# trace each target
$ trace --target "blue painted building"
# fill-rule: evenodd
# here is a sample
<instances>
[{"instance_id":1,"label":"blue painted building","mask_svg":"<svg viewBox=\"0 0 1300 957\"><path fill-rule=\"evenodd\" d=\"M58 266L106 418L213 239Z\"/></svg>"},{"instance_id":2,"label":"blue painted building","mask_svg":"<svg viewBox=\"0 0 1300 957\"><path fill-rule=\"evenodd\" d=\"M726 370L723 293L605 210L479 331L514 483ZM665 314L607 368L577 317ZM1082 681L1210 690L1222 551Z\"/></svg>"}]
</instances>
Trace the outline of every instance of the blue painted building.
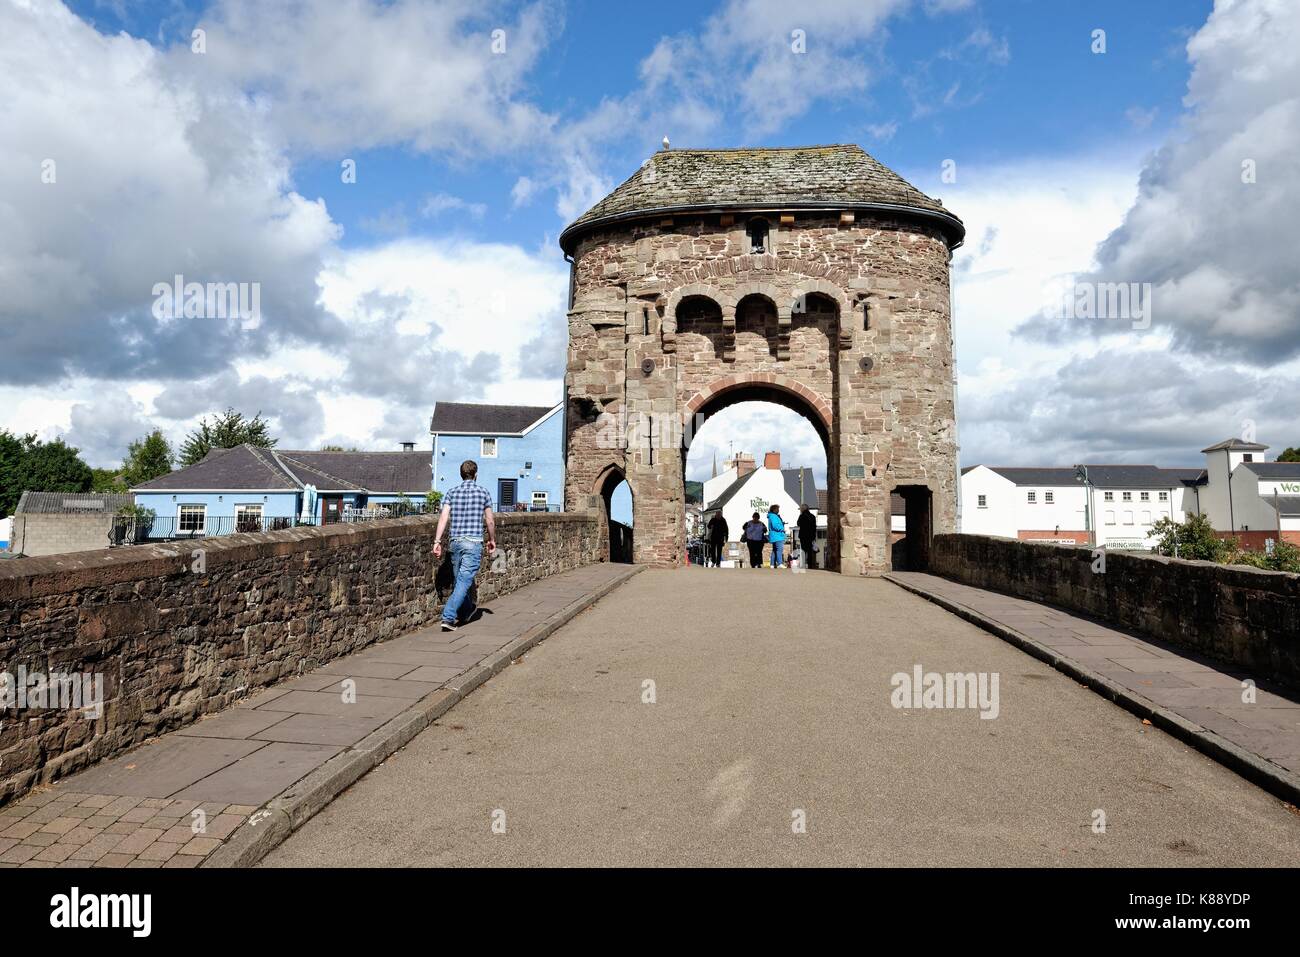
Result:
<instances>
[{"instance_id":1,"label":"blue painted building","mask_svg":"<svg viewBox=\"0 0 1300 957\"><path fill-rule=\"evenodd\" d=\"M564 504L564 420L562 403L551 407L515 406L436 402L430 426L433 442L433 487L443 493L461 482L459 467L463 461L473 459L478 465L477 481L489 491L496 511L531 510L563 511Z\"/></svg>"},{"instance_id":2,"label":"blue painted building","mask_svg":"<svg viewBox=\"0 0 1300 957\"><path fill-rule=\"evenodd\" d=\"M357 512L406 500L419 509L432 486L429 453L415 450L410 442L399 452L323 452L265 449L244 444L230 449L214 449L201 461L131 489L137 505L156 513L151 527L136 537L154 538L188 537L285 528L298 524L322 524L342 520Z\"/></svg>"}]
</instances>

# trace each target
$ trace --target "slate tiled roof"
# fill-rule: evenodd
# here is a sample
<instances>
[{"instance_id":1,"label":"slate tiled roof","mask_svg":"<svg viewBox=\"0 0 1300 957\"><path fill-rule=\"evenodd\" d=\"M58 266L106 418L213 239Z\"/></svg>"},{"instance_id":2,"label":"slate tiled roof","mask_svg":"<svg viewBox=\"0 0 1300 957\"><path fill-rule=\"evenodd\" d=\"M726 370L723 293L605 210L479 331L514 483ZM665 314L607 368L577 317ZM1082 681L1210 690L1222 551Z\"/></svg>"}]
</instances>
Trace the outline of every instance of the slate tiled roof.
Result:
<instances>
[{"instance_id":1,"label":"slate tiled roof","mask_svg":"<svg viewBox=\"0 0 1300 957\"><path fill-rule=\"evenodd\" d=\"M432 455L431 451L353 452L285 451L277 454L299 478L320 488L326 487L306 476L308 471L338 478L372 492L423 492L430 489L432 474Z\"/></svg>"},{"instance_id":2,"label":"slate tiled roof","mask_svg":"<svg viewBox=\"0 0 1300 957\"><path fill-rule=\"evenodd\" d=\"M1234 437L1215 444L1201 450L1203 453L1224 450L1251 452L1268 450L1268 446L1243 440Z\"/></svg>"},{"instance_id":3,"label":"slate tiled roof","mask_svg":"<svg viewBox=\"0 0 1300 957\"><path fill-rule=\"evenodd\" d=\"M815 509L818 503L817 488L813 472L810 468L793 469L782 469L783 481L786 493L798 504L806 504ZM800 495L800 474L801 470L803 474L803 496Z\"/></svg>"},{"instance_id":4,"label":"slate tiled roof","mask_svg":"<svg viewBox=\"0 0 1300 957\"><path fill-rule=\"evenodd\" d=\"M302 450L271 450L242 445L231 449L214 449L200 462L138 486L135 490L144 492L249 490L294 491L309 483L322 492L359 491L374 493L423 493L431 487L432 464L430 451L394 452L322 452Z\"/></svg>"},{"instance_id":5,"label":"slate tiled roof","mask_svg":"<svg viewBox=\"0 0 1300 957\"><path fill-rule=\"evenodd\" d=\"M435 404L430 427L431 432L440 434L451 433L464 433L489 436L518 434L552 410L555 406L544 407L444 402L440 401Z\"/></svg>"},{"instance_id":6,"label":"slate tiled roof","mask_svg":"<svg viewBox=\"0 0 1300 957\"><path fill-rule=\"evenodd\" d=\"M630 177L561 233L560 244L570 251L577 235L585 229L608 220L691 209L790 209L823 207L837 209L872 206L913 210L942 221L950 242L956 245L964 236L964 228L956 216L854 144L799 147L719 149L671 149L658 151Z\"/></svg>"},{"instance_id":7,"label":"slate tiled roof","mask_svg":"<svg viewBox=\"0 0 1300 957\"><path fill-rule=\"evenodd\" d=\"M1097 465L1087 464L1088 477L1090 486L1100 488L1144 488L1167 489L1189 482L1195 482L1204 472L1199 468L1169 469L1148 465ZM1018 486L1060 487L1077 484L1074 467L1022 468L989 466L988 468Z\"/></svg>"},{"instance_id":8,"label":"slate tiled roof","mask_svg":"<svg viewBox=\"0 0 1300 957\"><path fill-rule=\"evenodd\" d=\"M1242 467L1250 471L1260 478L1269 479L1293 479L1300 480L1300 463L1292 462L1256 462L1242 463Z\"/></svg>"},{"instance_id":9,"label":"slate tiled roof","mask_svg":"<svg viewBox=\"0 0 1300 957\"><path fill-rule=\"evenodd\" d=\"M1261 500L1267 505L1276 505L1282 517L1295 517L1300 516L1300 496L1292 495L1290 496L1262 496Z\"/></svg>"},{"instance_id":10,"label":"slate tiled roof","mask_svg":"<svg viewBox=\"0 0 1300 957\"><path fill-rule=\"evenodd\" d=\"M199 462L137 486L133 491L261 490L292 491L301 486L282 469L277 466L266 450L241 445L228 449L213 449Z\"/></svg>"},{"instance_id":11,"label":"slate tiled roof","mask_svg":"<svg viewBox=\"0 0 1300 957\"><path fill-rule=\"evenodd\" d=\"M32 514L36 513L53 514L115 513L119 508L133 505L133 497L129 494L45 492L25 491L21 494L15 514Z\"/></svg>"}]
</instances>

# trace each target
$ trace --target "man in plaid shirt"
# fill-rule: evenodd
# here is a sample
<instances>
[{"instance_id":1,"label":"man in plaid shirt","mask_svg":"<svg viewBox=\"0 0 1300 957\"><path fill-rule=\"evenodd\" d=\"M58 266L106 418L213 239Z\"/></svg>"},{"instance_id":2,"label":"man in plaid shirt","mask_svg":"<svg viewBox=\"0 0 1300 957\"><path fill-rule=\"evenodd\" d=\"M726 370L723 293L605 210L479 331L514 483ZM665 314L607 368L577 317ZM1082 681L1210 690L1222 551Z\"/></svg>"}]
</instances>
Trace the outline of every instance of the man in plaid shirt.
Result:
<instances>
[{"instance_id":1,"label":"man in plaid shirt","mask_svg":"<svg viewBox=\"0 0 1300 957\"><path fill-rule=\"evenodd\" d=\"M435 539L434 554L440 559L443 553L442 539L450 524L450 556L455 583L453 591L443 608L441 627L444 632L457 630L459 620L471 617L474 611L474 600L469 596L481 563L485 528L489 555L496 552L495 533L491 499L486 489L476 483L477 463L467 459L460 467L462 483L449 490L444 497ZM461 608L469 599L468 608Z\"/></svg>"}]
</instances>

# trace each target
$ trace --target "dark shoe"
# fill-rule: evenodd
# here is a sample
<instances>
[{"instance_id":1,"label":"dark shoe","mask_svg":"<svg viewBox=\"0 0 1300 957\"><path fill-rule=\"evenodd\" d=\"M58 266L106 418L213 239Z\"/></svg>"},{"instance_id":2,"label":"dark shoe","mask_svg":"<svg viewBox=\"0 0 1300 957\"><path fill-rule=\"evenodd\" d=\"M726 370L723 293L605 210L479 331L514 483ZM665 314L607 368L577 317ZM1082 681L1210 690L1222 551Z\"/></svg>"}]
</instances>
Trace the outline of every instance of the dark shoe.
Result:
<instances>
[{"instance_id":1,"label":"dark shoe","mask_svg":"<svg viewBox=\"0 0 1300 957\"><path fill-rule=\"evenodd\" d=\"M456 624L443 621L441 623L441 630L444 632L453 632L458 630L459 626Z\"/></svg>"}]
</instances>

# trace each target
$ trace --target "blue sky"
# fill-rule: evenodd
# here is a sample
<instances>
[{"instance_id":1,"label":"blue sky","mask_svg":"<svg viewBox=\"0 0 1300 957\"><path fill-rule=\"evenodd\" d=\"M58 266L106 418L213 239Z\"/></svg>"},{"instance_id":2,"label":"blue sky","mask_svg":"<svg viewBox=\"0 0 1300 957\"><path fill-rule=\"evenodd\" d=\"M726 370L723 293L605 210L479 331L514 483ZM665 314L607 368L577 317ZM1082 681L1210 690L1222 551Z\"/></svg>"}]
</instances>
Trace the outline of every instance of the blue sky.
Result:
<instances>
[{"instance_id":1,"label":"blue sky","mask_svg":"<svg viewBox=\"0 0 1300 957\"><path fill-rule=\"evenodd\" d=\"M601 146L598 173L614 185L631 173L667 134L681 147L857 142L917 183L941 191L937 175L944 158L984 167L1037 155L1071 155L1132 127L1129 110L1156 111L1144 134L1154 144L1178 118L1188 70L1183 44L1206 19L1212 4L1188 0L1070 3L1005 0L979 4L951 14L928 16L919 3L890 23L871 44L881 50L864 75L871 83L861 94L838 97L757 136L738 112L722 113L723 124L687 137L672 129L645 128ZM402 144L335 155L306 155L294 162L293 187L304 196L323 198L333 219L345 229L341 245L357 248L376 241L375 223L387 213L404 212L408 233L441 238L451 230L477 239L543 246L567 224L545 198L516 207L510 194L518 178L537 171L527 147L489 162L417 152ZM625 96L639 88L639 65L662 37L690 36L706 17L707 3L657 2L652 30L628 30L628 13L618 4L585 1L555 6L544 55L528 76L528 98L554 117L578 123L604 101ZM208 5L132 2L122 17L111 3L81 0L70 7L105 33L122 30L153 43L186 44ZM420 198L444 193L483 207L483 215L420 217ZM508 13L472 19L487 47L493 25L514 19ZM354 185L340 183L340 160L355 158L360 173ZM1107 28L1106 56L1090 52L1092 29ZM773 31L772 44L788 44L787 31ZM989 34L985 42L970 42L982 30Z\"/></svg>"},{"instance_id":2,"label":"blue sky","mask_svg":"<svg viewBox=\"0 0 1300 957\"><path fill-rule=\"evenodd\" d=\"M1294 154L1300 143L1300 70L1288 40L1300 32L1300 4L1279 0L1058 3L1045 0L764 0L656 4L652 13L612 3L333 0L170 2L0 0L0 141L14 146L0 157L0 265L11 293L0 306L0 427L63 436L97 465L116 464L129 441L157 426L174 438L225 405L268 414L283 446L427 444L427 416L436 399L537 404L560 399L567 271L556 242L560 229L634 171L666 134L677 148L856 142L963 217L969 241L953 258L962 464L1019 465L1095 461L1197 464L1199 448L1251 427L1276 450L1294 443L1300 378L1300 293L1286 225L1300 217ZM782 411L740 406L711 421L693 445L687 476L707 475L716 451L773 448L824 475L824 459L811 427ZM1161 306L1149 330L1085 322L1062 328L1041 316L1045 295L1063 280L1151 282ZM258 324L163 321L151 315L152 287L175 276L260 283L263 315ZM57 163L58 181L35 186L45 163ZM1249 186L1239 174L1244 161L1259 166ZM346 160L355 161L356 183L340 178ZM204 52L191 49L194 29L204 30ZM1105 30L1105 53L1093 52L1096 29Z\"/></svg>"}]
</instances>

